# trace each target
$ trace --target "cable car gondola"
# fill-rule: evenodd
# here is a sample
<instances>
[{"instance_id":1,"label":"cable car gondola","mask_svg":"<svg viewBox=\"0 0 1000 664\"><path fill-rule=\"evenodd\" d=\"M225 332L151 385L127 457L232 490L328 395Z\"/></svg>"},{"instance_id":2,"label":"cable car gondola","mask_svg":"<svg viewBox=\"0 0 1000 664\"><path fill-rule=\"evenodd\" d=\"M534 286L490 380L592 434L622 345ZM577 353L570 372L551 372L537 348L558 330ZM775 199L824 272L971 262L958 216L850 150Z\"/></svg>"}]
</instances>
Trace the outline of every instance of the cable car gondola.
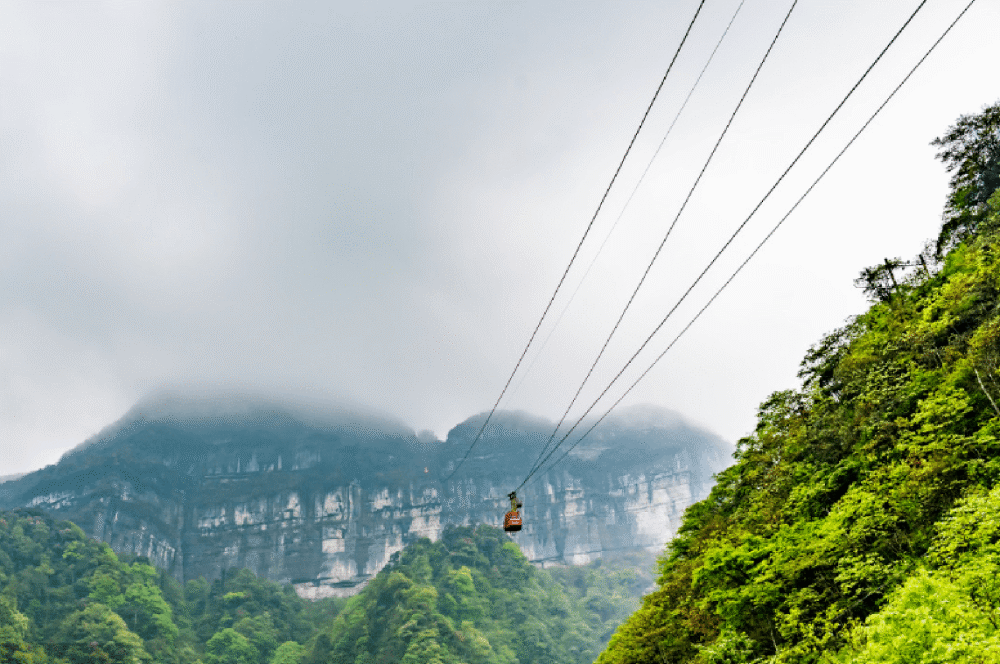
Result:
<instances>
[{"instance_id":1,"label":"cable car gondola","mask_svg":"<svg viewBox=\"0 0 1000 664\"><path fill-rule=\"evenodd\" d=\"M516 532L522 530L522 518L518 511L524 504L518 501L516 495L516 491L510 493L509 497L511 501L511 511L505 514L504 523L504 530L508 532Z\"/></svg>"}]
</instances>

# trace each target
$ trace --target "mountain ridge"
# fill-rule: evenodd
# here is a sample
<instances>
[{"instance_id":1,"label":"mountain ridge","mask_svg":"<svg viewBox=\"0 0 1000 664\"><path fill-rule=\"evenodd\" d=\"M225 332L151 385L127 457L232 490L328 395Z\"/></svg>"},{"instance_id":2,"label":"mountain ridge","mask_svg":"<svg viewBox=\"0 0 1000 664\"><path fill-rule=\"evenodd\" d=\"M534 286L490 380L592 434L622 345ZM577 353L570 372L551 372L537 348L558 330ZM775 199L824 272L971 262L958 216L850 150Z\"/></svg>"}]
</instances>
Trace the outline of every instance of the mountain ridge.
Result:
<instances>
[{"instance_id":1,"label":"mountain ridge","mask_svg":"<svg viewBox=\"0 0 1000 664\"><path fill-rule=\"evenodd\" d=\"M507 508L506 494L520 482L554 425L543 418L522 412L498 411L463 467L451 477L486 414L476 414L453 427L444 441L423 439L399 421L363 412L355 418L301 412L273 400L215 402L184 411L188 397L141 401L123 417L63 456L58 463L0 486L0 507L42 507L80 524L87 534L110 543L116 551L144 555L180 579L216 575L225 567L246 567L271 580L294 583L303 596L356 593L396 552L422 536L436 539L447 525L498 524ZM529 559L538 564L584 563L617 550L657 551L671 535L686 504L708 492L714 473L726 466L731 448L721 439L671 413L645 408L631 427L628 412L601 426L556 468L544 470L518 494L525 502L526 527L518 540Z\"/></svg>"}]
</instances>

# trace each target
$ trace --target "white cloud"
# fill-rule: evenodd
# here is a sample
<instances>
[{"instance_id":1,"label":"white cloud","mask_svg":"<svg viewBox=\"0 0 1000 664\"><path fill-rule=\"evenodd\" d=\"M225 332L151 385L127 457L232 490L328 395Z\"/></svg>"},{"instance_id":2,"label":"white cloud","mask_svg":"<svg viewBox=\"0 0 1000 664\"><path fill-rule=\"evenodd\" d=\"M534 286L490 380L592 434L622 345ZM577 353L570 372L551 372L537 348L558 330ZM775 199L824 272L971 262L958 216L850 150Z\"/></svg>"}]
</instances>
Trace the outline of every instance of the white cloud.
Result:
<instances>
[{"instance_id":1,"label":"white cloud","mask_svg":"<svg viewBox=\"0 0 1000 664\"><path fill-rule=\"evenodd\" d=\"M144 393L165 381L222 381L266 389L323 388L366 402L443 435L455 422L492 405L566 264L693 10L694 3L403 3L360 9L358 3L239 4L19 4L8 9L0 37L0 225L1 333L0 403L5 404L0 474L35 467L115 418ZM979 4L742 276L634 395L675 409L733 438L751 429L756 405L771 390L789 387L804 348L865 304L850 282L861 268L888 255L913 254L935 230L947 178L927 144L956 118L1000 97L991 66L1000 59L1000 44L989 33L999 10ZM859 1L801 6L716 158L582 402L586 403L620 366L911 11L904 6ZM774 3L748 3L730 38L588 280L509 405L558 418L638 278L785 10ZM653 345L656 354L780 215L958 9L928 6L873 77L722 262ZM708 5L621 180L593 231L602 239L737 2ZM586 267L596 251L588 242L578 260ZM572 273L563 296L575 290L580 272Z\"/></svg>"}]
</instances>

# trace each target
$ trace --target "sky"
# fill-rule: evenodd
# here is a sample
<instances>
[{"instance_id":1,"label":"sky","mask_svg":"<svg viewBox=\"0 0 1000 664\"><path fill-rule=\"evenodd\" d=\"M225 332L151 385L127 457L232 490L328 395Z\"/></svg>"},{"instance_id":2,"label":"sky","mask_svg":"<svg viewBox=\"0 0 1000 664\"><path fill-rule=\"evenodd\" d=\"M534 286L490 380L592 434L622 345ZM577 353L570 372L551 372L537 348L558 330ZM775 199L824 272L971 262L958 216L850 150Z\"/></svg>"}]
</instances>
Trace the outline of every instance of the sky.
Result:
<instances>
[{"instance_id":1,"label":"sky","mask_svg":"<svg viewBox=\"0 0 1000 664\"><path fill-rule=\"evenodd\" d=\"M0 33L0 476L39 468L122 416L137 400L164 387L218 386L364 403L437 435L495 404L587 226L700 0L467 2L286 2L4 3ZM774 391L796 387L800 359L811 345L867 306L853 281L862 268L895 256L911 258L937 233L949 178L929 143L957 119L999 99L1000 5L980 0L720 298L622 402L665 406L733 441L753 430L758 404ZM502 405L557 420L562 415L688 193L791 3L747 0L638 189L636 185L740 1L707 0L638 138ZM574 420L603 390L917 6L917 1L800 0L574 410ZM614 398L651 363L808 186L967 3L929 0L883 60L608 395Z\"/></svg>"}]
</instances>

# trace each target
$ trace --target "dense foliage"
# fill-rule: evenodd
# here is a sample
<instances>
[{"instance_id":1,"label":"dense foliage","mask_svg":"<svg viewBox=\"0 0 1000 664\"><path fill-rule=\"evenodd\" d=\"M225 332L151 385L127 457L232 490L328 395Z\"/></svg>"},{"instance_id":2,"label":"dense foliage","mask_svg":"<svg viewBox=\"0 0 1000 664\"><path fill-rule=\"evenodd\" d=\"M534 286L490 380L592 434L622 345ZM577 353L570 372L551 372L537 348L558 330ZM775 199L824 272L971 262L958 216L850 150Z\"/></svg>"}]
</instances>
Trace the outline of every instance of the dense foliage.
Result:
<instances>
[{"instance_id":1,"label":"dense foliage","mask_svg":"<svg viewBox=\"0 0 1000 664\"><path fill-rule=\"evenodd\" d=\"M945 249L977 232L982 221L988 217L990 208L987 201L1000 184L1000 103L985 108L980 114L962 116L945 135L933 141L933 145L942 148L938 155L952 174L950 183L951 189L945 208L944 221L937 243L937 252L940 257Z\"/></svg>"},{"instance_id":2,"label":"dense foliage","mask_svg":"<svg viewBox=\"0 0 1000 664\"><path fill-rule=\"evenodd\" d=\"M501 530L485 526L447 528L440 541L420 540L397 555L358 596L352 599L328 630L317 638L304 662L340 664L514 664L591 663L613 629L633 606L639 590L637 573L620 567L605 575L598 566L558 571L559 581L546 571L532 567L518 548Z\"/></svg>"},{"instance_id":3,"label":"dense foliage","mask_svg":"<svg viewBox=\"0 0 1000 664\"><path fill-rule=\"evenodd\" d=\"M735 465L721 473L710 497L688 509L682 527L661 562L659 587L616 633L598 664L653 662L1000 662L1000 381L1000 103L975 116L964 117L936 144L954 176L939 247L949 248L940 264L925 259L917 271L897 278L898 261L862 273L875 304L868 311L826 337L808 353L801 367L802 388L774 394L759 409L757 430L738 444Z\"/></svg>"},{"instance_id":4,"label":"dense foliage","mask_svg":"<svg viewBox=\"0 0 1000 664\"><path fill-rule=\"evenodd\" d=\"M138 663L266 664L298 662L304 645L317 631L317 623L329 623L343 601L335 600L311 604L298 597L290 586L281 587L242 569L210 584L203 579L189 581L185 587L141 558L116 555L107 545L87 538L78 527L67 521L58 522L36 510L0 511L0 662L43 664Z\"/></svg>"},{"instance_id":5,"label":"dense foliage","mask_svg":"<svg viewBox=\"0 0 1000 664\"><path fill-rule=\"evenodd\" d=\"M616 628L633 611L653 579L637 570L647 561L638 558L543 570L532 567L517 547L502 531L486 526L448 529L439 543L422 540L403 550L356 598L305 602L291 588L262 579L247 570L226 571L212 583L199 578L182 585L141 557L116 555L107 544L86 538L78 527L67 521L57 521L38 510L0 511L0 664L325 664L329 662L464 662L545 662L572 664L592 661Z\"/></svg>"}]
</instances>

